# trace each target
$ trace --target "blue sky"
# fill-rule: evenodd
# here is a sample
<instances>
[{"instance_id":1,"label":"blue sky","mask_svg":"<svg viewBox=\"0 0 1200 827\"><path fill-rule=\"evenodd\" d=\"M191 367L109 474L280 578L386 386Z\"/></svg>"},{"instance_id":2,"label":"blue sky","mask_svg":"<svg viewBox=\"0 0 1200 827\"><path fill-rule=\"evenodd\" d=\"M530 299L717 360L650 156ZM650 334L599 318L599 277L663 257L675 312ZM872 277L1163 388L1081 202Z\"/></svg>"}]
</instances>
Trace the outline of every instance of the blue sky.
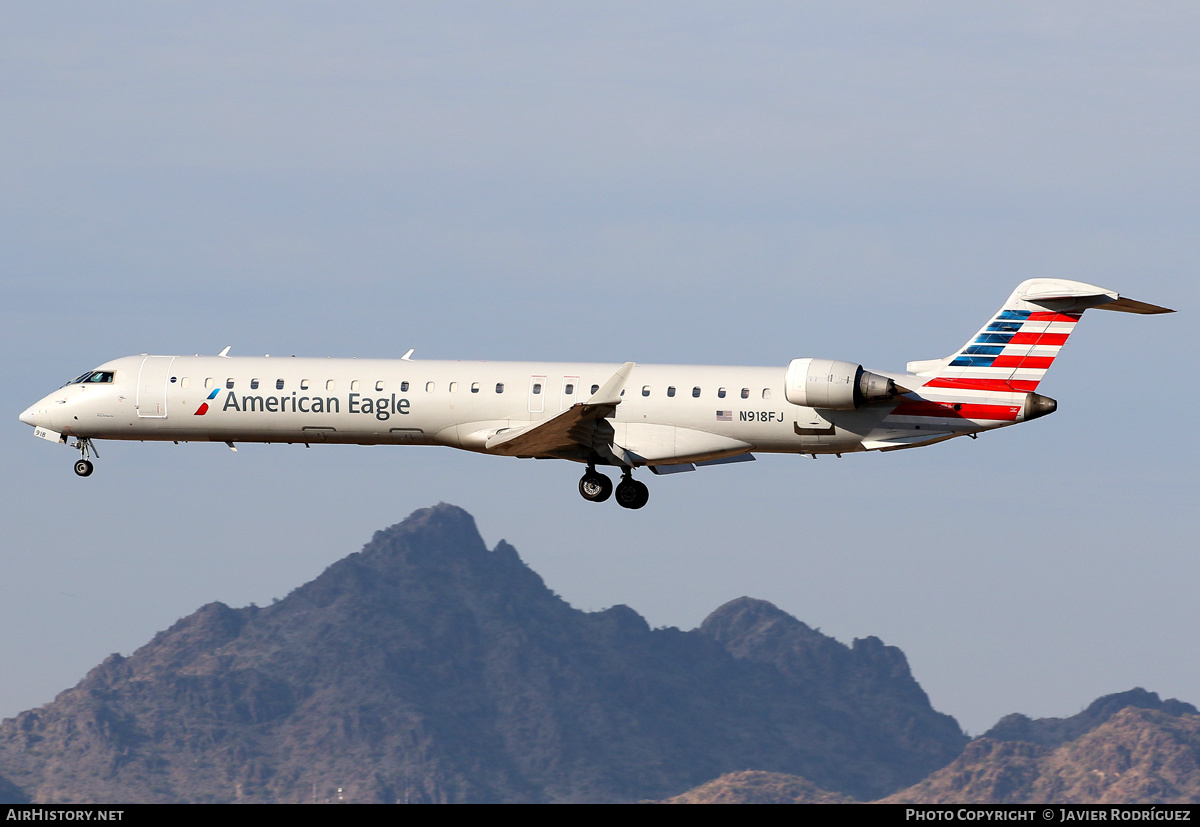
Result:
<instances>
[{"instance_id":1,"label":"blue sky","mask_svg":"<svg viewBox=\"0 0 1200 827\"><path fill-rule=\"evenodd\" d=\"M45 703L112 651L127 653L206 601L270 603L415 509L446 500L471 511L489 545L505 537L557 592L582 610L626 602L654 624L692 628L722 602L745 594L766 599L844 642L870 634L902 648L934 704L976 734L1007 712L1068 716L1099 695L1138 686L1200 704L1196 454L1187 417L1195 410L1200 189L1200 11L1188 3L833 4L212 3L8 4L0 11L0 324L8 425L2 429L5 538L0 588L0 716ZM585 503L576 492L577 466L402 448L102 444L94 477L75 479L71 451L34 439L16 415L51 389L104 360L139 352L345 356L575 360L780 365L802 355L842 359L889 370L954 351L1025 277L1078 278L1181 311L1165 318L1089 313L1040 389L1060 402L1057 414L1024 426L916 451L816 460L785 456L651 481L651 504L639 513Z\"/></svg>"}]
</instances>

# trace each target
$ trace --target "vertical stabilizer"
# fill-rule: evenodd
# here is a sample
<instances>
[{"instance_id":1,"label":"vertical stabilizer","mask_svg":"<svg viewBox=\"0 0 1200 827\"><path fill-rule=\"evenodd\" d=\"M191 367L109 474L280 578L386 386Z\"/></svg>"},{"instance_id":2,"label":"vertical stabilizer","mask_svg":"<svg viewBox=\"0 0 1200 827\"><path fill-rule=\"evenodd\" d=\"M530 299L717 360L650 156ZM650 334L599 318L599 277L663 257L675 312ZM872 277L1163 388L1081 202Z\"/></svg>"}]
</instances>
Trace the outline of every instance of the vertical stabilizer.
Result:
<instances>
[{"instance_id":1,"label":"vertical stabilizer","mask_svg":"<svg viewBox=\"0 0 1200 827\"><path fill-rule=\"evenodd\" d=\"M1031 279L1020 284L993 318L957 351L946 359L909 363L908 370L918 375L934 377L924 385L928 388L953 388L1021 392L1033 392L1057 356L1086 308L1099 308L1145 313L1172 312L1167 309L1121 298L1116 292L1081 282L1053 279Z\"/></svg>"}]
</instances>

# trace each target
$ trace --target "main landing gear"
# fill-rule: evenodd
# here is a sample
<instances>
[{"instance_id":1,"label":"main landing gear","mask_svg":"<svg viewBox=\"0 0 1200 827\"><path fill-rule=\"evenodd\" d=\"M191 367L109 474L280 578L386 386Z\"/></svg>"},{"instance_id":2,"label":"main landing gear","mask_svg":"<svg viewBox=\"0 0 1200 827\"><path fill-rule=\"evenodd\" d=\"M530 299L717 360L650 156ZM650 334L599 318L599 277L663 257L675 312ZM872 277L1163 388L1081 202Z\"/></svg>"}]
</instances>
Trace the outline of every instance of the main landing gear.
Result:
<instances>
[{"instance_id":1,"label":"main landing gear","mask_svg":"<svg viewBox=\"0 0 1200 827\"><path fill-rule=\"evenodd\" d=\"M602 502L607 500L613 492L613 484L610 478L597 472L591 466L580 480L579 485L580 494L587 500L594 502Z\"/></svg>"},{"instance_id":2,"label":"main landing gear","mask_svg":"<svg viewBox=\"0 0 1200 827\"><path fill-rule=\"evenodd\" d=\"M81 477L86 477L92 474L94 469L94 465L89 459L90 453L94 453L98 458L98 452L89 438L78 438L74 447L78 448L81 454L81 458L75 462L74 467L75 473Z\"/></svg>"},{"instance_id":3,"label":"main landing gear","mask_svg":"<svg viewBox=\"0 0 1200 827\"><path fill-rule=\"evenodd\" d=\"M646 485L632 478L632 469L627 467L622 469L622 481L615 486L616 501L621 507L638 510L647 504L649 497L649 491ZM580 480L579 485L580 494L586 499L592 502L604 502L614 493L613 483L609 477L596 471L590 464L588 470Z\"/></svg>"}]
</instances>

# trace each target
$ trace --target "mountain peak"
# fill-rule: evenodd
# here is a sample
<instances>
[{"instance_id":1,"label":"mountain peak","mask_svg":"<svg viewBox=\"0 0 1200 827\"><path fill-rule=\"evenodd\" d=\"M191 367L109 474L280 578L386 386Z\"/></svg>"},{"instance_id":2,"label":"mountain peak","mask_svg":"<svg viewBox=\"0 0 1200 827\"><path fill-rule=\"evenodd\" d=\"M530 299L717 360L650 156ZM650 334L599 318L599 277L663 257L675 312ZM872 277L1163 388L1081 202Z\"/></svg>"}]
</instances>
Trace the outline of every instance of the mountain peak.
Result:
<instances>
[{"instance_id":1,"label":"mountain peak","mask_svg":"<svg viewBox=\"0 0 1200 827\"><path fill-rule=\"evenodd\" d=\"M0 775L36 801L323 801L340 789L345 801L613 801L660 798L746 766L804 775L823 788L863 798L894 791L952 760L966 740L953 720L932 710L906 670L899 677L890 658L904 655L878 642L851 650L764 601L741 598L714 611L701 630L651 629L637 612L622 604L594 614L578 611L554 594L505 541L489 552L468 512L444 503L411 514L270 607L235 609L216 602L199 608L126 658L112 657L52 703L0 725Z\"/></svg>"}]
</instances>

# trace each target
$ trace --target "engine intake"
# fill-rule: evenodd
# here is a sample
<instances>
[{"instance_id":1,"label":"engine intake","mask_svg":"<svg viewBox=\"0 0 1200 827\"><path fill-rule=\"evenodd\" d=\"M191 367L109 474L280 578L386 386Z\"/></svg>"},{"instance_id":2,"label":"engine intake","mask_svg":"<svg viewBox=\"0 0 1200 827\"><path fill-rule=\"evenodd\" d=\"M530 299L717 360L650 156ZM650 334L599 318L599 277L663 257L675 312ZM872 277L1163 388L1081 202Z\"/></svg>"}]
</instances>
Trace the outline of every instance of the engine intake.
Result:
<instances>
[{"instance_id":1,"label":"engine intake","mask_svg":"<svg viewBox=\"0 0 1200 827\"><path fill-rule=\"evenodd\" d=\"M893 380L865 370L860 365L843 361L802 357L789 363L785 380L785 397L790 403L806 407L840 410L854 409L866 404L893 399L900 391Z\"/></svg>"}]
</instances>

